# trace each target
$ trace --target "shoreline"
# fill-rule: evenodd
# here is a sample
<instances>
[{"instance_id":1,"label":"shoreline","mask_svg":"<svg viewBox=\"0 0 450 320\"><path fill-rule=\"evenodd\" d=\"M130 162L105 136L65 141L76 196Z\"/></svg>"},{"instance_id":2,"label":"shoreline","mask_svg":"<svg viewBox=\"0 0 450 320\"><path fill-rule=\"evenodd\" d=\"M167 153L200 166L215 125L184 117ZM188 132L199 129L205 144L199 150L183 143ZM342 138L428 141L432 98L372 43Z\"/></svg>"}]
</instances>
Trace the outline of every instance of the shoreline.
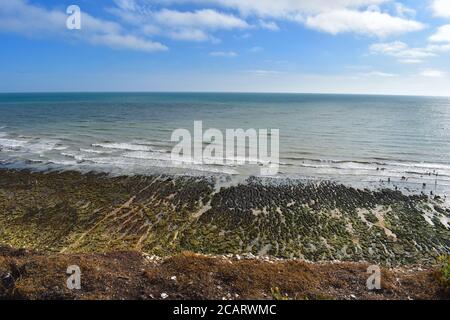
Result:
<instances>
[{"instance_id":1,"label":"shoreline","mask_svg":"<svg viewBox=\"0 0 450 320\"><path fill-rule=\"evenodd\" d=\"M13 171L45 174L52 173L78 173L82 175L89 175L104 176L112 178L137 177L150 177L198 178L219 183L224 180L231 180L240 183L244 183L249 179L258 179L262 182L266 181L275 184L319 184L323 182L327 182L343 186L360 190L381 191L385 190L398 191L406 195L426 196L430 198L439 198L444 200L445 206L450 208L450 198L447 191L432 189L428 183L422 181L430 182L427 180L418 180L413 183L407 181L414 175L420 175L415 172L405 172L403 177L399 177L395 180L385 176L386 180L381 179L377 181L368 180L361 182L347 180L334 177L307 176L297 175L287 175L283 172L277 175L271 176L264 176L247 173L231 173L195 170L187 171L171 171L172 168L165 170L151 171L144 173L138 170L138 173L124 173L120 171L86 167L85 169L81 167L77 168L71 166L47 165L40 167L29 166L34 161L22 162L5 164L0 161L0 171ZM439 177L430 171L424 176L431 177ZM381 164L377 171L385 171ZM427 189L422 189L423 185L427 185Z\"/></svg>"}]
</instances>

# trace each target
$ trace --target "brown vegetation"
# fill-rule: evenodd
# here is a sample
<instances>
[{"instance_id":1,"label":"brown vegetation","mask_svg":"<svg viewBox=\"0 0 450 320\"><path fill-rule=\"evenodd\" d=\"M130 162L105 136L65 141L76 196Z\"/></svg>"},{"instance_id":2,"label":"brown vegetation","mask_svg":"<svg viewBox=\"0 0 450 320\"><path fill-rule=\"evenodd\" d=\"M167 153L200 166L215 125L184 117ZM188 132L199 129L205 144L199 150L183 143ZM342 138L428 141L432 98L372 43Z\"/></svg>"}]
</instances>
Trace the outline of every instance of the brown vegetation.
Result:
<instances>
[{"instance_id":1,"label":"brown vegetation","mask_svg":"<svg viewBox=\"0 0 450 320\"><path fill-rule=\"evenodd\" d=\"M437 299L448 298L441 289L433 269L407 268L382 269L382 289L378 291L370 291L366 290L367 265L359 263L311 263L295 260L286 261L282 260L271 261L251 259L206 256L189 253L184 253L165 259L161 259L136 252L116 252L101 254L60 254L44 255L23 250L15 250L8 247L0 247L0 299L161 299L166 293L169 299L340 299ZM69 265L78 265L81 270L81 290L69 290L66 286L67 275L66 270Z\"/></svg>"}]
</instances>

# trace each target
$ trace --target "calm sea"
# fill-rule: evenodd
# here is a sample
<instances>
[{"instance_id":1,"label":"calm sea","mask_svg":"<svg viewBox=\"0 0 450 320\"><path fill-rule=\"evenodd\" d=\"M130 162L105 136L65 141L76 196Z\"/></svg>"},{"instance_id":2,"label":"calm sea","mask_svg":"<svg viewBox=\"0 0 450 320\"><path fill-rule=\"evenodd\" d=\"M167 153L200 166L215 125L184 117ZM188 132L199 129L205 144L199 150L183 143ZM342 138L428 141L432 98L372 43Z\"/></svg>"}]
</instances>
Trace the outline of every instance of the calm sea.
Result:
<instances>
[{"instance_id":1,"label":"calm sea","mask_svg":"<svg viewBox=\"0 0 450 320\"><path fill-rule=\"evenodd\" d=\"M179 128L193 129L193 120L202 120L204 128L280 129L280 177L315 179L328 179L359 185L382 185L418 191L443 193L450 191L450 98L339 95L281 94L158 93L53 93L49 94L0 94L0 167L17 168L94 170L120 174L178 173L185 174L230 174L243 175L255 172L248 166L206 165L173 162L170 158L170 151L174 144L170 141L172 130Z\"/></svg>"}]
</instances>

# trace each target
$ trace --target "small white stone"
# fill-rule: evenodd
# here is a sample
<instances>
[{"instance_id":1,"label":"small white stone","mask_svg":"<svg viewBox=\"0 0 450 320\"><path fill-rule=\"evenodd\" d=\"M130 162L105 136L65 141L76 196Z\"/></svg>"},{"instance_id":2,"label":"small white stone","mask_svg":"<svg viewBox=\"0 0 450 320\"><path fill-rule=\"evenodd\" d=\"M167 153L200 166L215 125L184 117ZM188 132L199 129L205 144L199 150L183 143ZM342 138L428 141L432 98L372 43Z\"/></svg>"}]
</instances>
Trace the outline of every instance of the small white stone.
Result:
<instances>
[{"instance_id":1,"label":"small white stone","mask_svg":"<svg viewBox=\"0 0 450 320\"><path fill-rule=\"evenodd\" d=\"M170 279L173 281L177 281L177 277L176 276L172 276Z\"/></svg>"},{"instance_id":2,"label":"small white stone","mask_svg":"<svg viewBox=\"0 0 450 320\"><path fill-rule=\"evenodd\" d=\"M164 299L168 298L169 297L167 293L161 293L161 298Z\"/></svg>"}]
</instances>

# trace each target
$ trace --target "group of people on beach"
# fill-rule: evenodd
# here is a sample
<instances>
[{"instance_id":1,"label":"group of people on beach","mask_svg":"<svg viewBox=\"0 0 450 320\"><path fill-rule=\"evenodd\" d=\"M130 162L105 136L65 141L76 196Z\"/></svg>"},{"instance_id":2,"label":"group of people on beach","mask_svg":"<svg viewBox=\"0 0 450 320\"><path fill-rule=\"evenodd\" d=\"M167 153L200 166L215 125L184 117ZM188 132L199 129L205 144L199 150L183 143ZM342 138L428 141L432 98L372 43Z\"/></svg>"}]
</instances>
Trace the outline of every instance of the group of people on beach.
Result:
<instances>
[{"instance_id":1,"label":"group of people on beach","mask_svg":"<svg viewBox=\"0 0 450 320\"><path fill-rule=\"evenodd\" d=\"M425 174L429 176L435 175L433 176L437 177L435 179L435 187L434 189L435 191L431 190L430 191L430 196L435 196L435 194L437 188L437 182L439 174L436 170L433 170L433 172L429 172ZM391 177L388 177L386 181L381 179L380 178L380 183L383 184L386 182L391 185ZM424 190L427 188L427 183L423 181L422 185L422 189L421 194L425 194ZM402 182L408 182L408 181L410 177L402 176L401 179ZM396 191L400 188L395 184L393 185ZM384 171L386 169L377 167L377 171L383 170ZM405 187L406 191L411 191L409 188ZM446 195L444 194L443 196L445 200L446 199ZM423 178L423 174L421 177Z\"/></svg>"}]
</instances>

